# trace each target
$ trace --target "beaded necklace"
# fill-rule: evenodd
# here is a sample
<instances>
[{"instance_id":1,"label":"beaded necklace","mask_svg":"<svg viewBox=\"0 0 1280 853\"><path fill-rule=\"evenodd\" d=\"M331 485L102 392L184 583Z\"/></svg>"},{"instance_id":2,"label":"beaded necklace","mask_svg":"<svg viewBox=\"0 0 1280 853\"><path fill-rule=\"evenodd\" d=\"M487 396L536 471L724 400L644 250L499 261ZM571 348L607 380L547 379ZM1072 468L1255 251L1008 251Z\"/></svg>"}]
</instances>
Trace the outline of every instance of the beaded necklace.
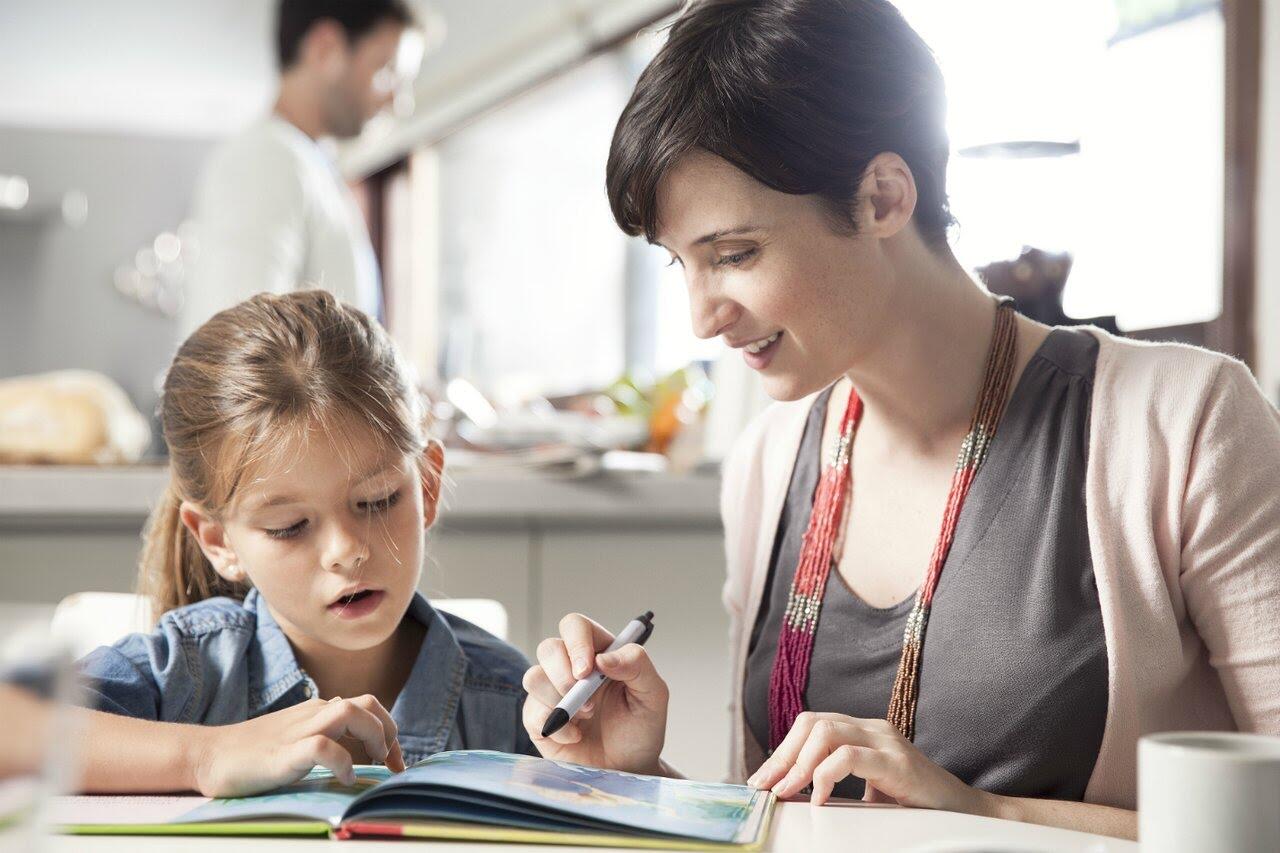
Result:
<instances>
[{"instance_id":1,"label":"beaded necklace","mask_svg":"<svg viewBox=\"0 0 1280 853\"><path fill-rule=\"evenodd\" d=\"M818 619L833 559L833 549L840 532L851 490L850 457L853 442L864 408L856 389L851 391L831 463L819 481L780 631L770 682L770 751L778 747L803 709ZM997 306L995 326L980 393L958 456L939 533L926 574L907 619L900 662L886 717L907 739L913 739L923 643L933 596L953 541L960 512L973 481L985 458L1008 399L1016 353L1016 322L1012 301L1004 300Z\"/></svg>"}]
</instances>

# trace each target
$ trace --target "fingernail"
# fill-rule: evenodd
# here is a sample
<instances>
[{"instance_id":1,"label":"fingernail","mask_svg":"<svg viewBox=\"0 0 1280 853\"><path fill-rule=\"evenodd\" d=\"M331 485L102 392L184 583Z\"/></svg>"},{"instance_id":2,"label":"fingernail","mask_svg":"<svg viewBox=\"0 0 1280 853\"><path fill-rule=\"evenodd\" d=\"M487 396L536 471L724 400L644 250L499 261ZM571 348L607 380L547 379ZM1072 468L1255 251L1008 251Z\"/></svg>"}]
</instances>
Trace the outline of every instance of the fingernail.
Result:
<instances>
[{"instance_id":1,"label":"fingernail","mask_svg":"<svg viewBox=\"0 0 1280 853\"><path fill-rule=\"evenodd\" d=\"M612 653L597 656L597 661L607 666L610 666L614 664L616 659Z\"/></svg>"},{"instance_id":2,"label":"fingernail","mask_svg":"<svg viewBox=\"0 0 1280 853\"><path fill-rule=\"evenodd\" d=\"M573 664L574 672L580 676L585 675L587 669L585 657L575 657L573 660Z\"/></svg>"}]
</instances>

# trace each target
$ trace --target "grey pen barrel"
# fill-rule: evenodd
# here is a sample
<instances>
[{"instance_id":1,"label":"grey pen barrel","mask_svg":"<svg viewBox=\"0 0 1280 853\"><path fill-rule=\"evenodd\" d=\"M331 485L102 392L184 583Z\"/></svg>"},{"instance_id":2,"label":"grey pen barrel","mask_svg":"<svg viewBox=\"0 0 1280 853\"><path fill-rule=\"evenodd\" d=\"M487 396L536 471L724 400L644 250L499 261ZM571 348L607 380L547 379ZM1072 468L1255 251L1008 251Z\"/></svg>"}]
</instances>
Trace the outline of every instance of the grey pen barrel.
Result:
<instances>
[{"instance_id":1,"label":"grey pen barrel","mask_svg":"<svg viewBox=\"0 0 1280 853\"><path fill-rule=\"evenodd\" d=\"M576 683L564 696L545 721L541 737L548 737L568 723L590 699L606 680L606 676L596 668L587 676ZM622 631L617 634L614 640L601 654L612 652L632 643L644 644L653 631L653 612L649 611L630 622Z\"/></svg>"}]
</instances>

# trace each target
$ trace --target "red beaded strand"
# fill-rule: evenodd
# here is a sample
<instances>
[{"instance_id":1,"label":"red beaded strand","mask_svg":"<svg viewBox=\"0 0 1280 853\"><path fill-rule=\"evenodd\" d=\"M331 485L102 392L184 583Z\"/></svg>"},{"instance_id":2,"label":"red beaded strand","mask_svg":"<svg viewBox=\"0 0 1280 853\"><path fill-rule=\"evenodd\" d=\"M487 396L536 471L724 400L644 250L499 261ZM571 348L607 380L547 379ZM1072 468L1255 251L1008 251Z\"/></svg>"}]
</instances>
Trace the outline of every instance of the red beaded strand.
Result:
<instances>
[{"instance_id":1,"label":"red beaded strand","mask_svg":"<svg viewBox=\"0 0 1280 853\"><path fill-rule=\"evenodd\" d=\"M853 389L841 421L839 437L832 462L819 481L781 627L770 682L770 751L777 748L803 709L818 619L833 559L833 552L851 490L850 453L864 405ZM925 579L918 591L905 628L902 654L886 717L907 739L913 739L923 642L933 596L949 553L964 500L985 458L1009 397L1016 352L1016 320L1011 301L1004 301L997 308L995 326L981 388L968 431L961 446L942 521Z\"/></svg>"}]
</instances>

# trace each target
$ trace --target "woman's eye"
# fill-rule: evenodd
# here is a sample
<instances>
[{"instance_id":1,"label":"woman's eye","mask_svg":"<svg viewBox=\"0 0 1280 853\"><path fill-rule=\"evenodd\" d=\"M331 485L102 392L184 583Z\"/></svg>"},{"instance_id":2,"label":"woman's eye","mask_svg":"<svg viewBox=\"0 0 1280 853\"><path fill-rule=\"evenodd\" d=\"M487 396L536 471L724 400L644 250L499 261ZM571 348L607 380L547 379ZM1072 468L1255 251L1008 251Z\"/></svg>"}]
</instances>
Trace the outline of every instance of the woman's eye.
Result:
<instances>
[{"instance_id":1,"label":"woman's eye","mask_svg":"<svg viewBox=\"0 0 1280 853\"><path fill-rule=\"evenodd\" d=\"M272 538L280 540L294 538L300 534L307 524L307 520L304 519L286 528L274 529L264 529L265 533Z\"/></svg>"},{"instance_id":2,"label":"woman's eye","mask_svg":"<svg viewBox=\"0 0 1280 853\"><path fill-rule=\"evenodd\" d=\"M370 513L379 513L387 511L397 503L400 497L400 492L398 490L383 498L372 501L360 502L359 506L363 510Z\"/></svg>"},{"instance_id":3,"label":"woman's eye","mask_svg":"<svg viewBox=\"0 0 1280 853\"><path fill-rule=\"evenodd\" d=\"M757 253L758 249L751 248L738 253L718 257L715 262L716 266L736 266L740 265L751 258Z\"/></svg>"},{"instance_id":4,"label":"woman's eye","mask_svg":"<svg viewBox=\"0 0 1280 853\"><path fill-rule=\"evenodd\" d=\"M672 255L672 257L666 266L670 267L678 264L683 266L683 264L678 257Z\"/></svg>"}]
</instances>

